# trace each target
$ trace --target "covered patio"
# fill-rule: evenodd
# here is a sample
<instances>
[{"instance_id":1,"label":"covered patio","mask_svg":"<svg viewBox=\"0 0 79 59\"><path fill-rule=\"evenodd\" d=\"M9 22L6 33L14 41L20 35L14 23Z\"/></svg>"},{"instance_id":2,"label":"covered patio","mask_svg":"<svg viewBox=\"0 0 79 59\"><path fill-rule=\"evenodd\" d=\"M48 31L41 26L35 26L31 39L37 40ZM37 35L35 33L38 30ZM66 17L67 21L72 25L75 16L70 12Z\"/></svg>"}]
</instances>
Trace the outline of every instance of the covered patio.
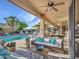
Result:
<instances>
[{"instance_id":1,"label":"covered patio","mask_svg":"<svg viewBox=\"0 0 79 59\"><path fill-rule=\"evenodd\" d=\"M59 27L59 31L62 31L62 27L65 26L66 26L67 29L64 29L67 31L65 39L66 39L66 42L64 44L66 43L66 47L65 45L64 48L68 47L67 48L69 52L68 54L70 55L67 55L64 56L65 59L65 57L66 56L68 59L70 56L70 59L75 59L75 28L74 30L75 26L76 23L76 27L78 23L79 25L79 19L78 21L79 17L78 18L79 8L78 7L79 3L78 5L79 0L74 0L76 1L72 0L68 1L70 0L9 0L9 1L18 6L29 12L34 15L39 17L40 19L40 32L43 37L45 37L47 33L46 33L45 29L48 25L48 28L50 26L54 26L54 27L58 26ZM51 54L49 54L57 57L57 54L53 53ZM58 57L63 56L61 53ZM76 7L77 8L74 7L75 5Z\"/></svg>"}]
</instances>

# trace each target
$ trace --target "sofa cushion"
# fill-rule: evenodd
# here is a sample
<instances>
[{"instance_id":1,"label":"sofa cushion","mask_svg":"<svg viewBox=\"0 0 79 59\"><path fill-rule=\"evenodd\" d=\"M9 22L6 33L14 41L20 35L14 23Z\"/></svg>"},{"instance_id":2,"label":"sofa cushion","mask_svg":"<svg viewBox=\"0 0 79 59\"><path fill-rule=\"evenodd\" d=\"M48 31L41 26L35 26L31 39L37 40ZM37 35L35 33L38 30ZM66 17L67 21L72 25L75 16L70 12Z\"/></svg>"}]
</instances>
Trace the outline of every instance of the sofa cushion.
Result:
<instances>
[{"instance_id":1,"label":"sofa cushion","mask_svg":"<svg viewBox=\"0 0 79 59\"><path fill-rule=\"evenodd\" d=\"M44 42L45 41L43 37L39 37L35 39L35 42ZM41 45L36 45L37 50L38 49L41 49L45 47Z\"/></svg>"},{"instance_id":2,"label":"sofa cushion","mask_svg":"<svg viewBox=\"0 0 79 59\"><path fill-rule=\"evenodd\" d=\"M56 37L51 37L49 41L50 44L55 44L56 42Z\"/></svg>"},{"instance_id":3,"label":"sofa cushion","mask_svg":"<svg viewBox=\"0 0 79 59\"><path fill-rule=\"evenodd\" d=\"M39 37L35 39L35 42L44 42L44 38L43 37Z\"/></svg>"},{"instance_id":4,"label":"sofa cushion","mask_svg":"<svg viewBox=\"0 0 79 59\"><path fill-rule=\"evenodd\" d=\"M63 46L62 45L62 41L64 40L60 39L57 39L56 41L56 45L59 47Z\"/></svg>"}]
</instances>

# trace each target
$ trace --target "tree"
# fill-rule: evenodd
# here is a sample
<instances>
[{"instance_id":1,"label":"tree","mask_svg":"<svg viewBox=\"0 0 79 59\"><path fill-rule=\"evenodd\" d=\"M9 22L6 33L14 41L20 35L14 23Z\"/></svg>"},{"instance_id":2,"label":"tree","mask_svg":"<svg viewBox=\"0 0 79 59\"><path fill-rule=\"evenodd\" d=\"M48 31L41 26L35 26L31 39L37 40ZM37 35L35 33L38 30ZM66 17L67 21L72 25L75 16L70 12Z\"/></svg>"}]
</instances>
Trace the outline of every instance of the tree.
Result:
<instances>
[{"instance_id":1,"label":"tree","mask_svg":"<svg viewBox=\"0 0 79 59\"><path fill-rule=\"evenodd\" d=\"M29 26L25 23L20 21L19 22L19 26L17 30L19 30L19 31L24 29L25 28Z\"/></svg>"},{"instance_id":2,"label":"tree","mask_svg":"<svg viewBox=\"0 0 79 59\"><path fill-rule=\"evenodd\" d=\"M15 28L13 28L17 25L17 21L18 19L14 16L11 16L4 18L9 26L11 26L13 30L13 32Z\"/></svg>"},{"instance_id":3,"label":"tree","mask_svg":"<svg viewBox=\"0 0 79 59\"><path fill-rule=\"evenodd\" d=\"M0 27L0 33L3 33L3 29L4 28Z\"/></svg>"},{"instance_id":4,"label":"tree","mask_svg":"<svg viewBox=\"0 0 79 59\"><path fill-rule=\"evenodd\" d=\"M9 26L11 26L14 32L17 28L17 30L21 30L26 27L27 27L29 26L25 23L18 20L20 19L18 19L14 16L11 16L4 18ZM16 28L15 29L15 27L16 27Z\"/></svg>"}]
</instances>

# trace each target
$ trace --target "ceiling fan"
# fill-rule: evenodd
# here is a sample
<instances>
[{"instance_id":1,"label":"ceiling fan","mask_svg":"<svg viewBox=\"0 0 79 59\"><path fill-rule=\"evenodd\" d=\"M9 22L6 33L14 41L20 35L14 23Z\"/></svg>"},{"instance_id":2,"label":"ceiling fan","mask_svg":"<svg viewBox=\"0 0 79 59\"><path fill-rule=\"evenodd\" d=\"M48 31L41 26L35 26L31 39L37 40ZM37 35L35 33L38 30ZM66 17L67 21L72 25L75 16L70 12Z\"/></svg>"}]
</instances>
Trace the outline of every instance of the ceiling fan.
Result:
<instances>
[{"instance_id":1,"label":"ceiling fan","mask_svg":"<svg viewBox=\"0 0 79 59\"><path fill-rule=\"evenodd\" d=\"M47 12L49 9L51 12L52 8L54 11L58 11L58 9L54 7L57 6L64 5L65 3L64 2L54 3L53 1L49 0L48 1L47 6L43 6L41 7L46 7L48 8L44 11Z\"/></svg>"}]
</instances>

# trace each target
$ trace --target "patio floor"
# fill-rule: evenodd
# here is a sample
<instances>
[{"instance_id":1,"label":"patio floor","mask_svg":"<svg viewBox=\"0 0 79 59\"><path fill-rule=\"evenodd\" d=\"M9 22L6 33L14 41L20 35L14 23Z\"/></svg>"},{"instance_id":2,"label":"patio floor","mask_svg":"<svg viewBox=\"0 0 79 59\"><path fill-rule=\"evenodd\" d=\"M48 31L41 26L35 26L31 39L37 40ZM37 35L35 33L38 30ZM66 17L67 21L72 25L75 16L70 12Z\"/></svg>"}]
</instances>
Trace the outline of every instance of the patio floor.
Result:
<instances>
[{"instance_id":1,"label":"patio floor","mask_svg":"<svg viewBox=\"0 0 79 59\"><path fill-rule=\"evenodd\" d=\"M42 55L36 54L35 53L31 54L31 52L26 49L20 48L18 48L15 53L16 53L24 57L27 57L29 59L44 59ZM54 56L51 56L51 54L49 52L50 56L47 56L47 59L61 59L59 57L55 57L55 55ZM58 54L56 54L57 56L61 56ZM64 59L68 59L69 58L62 58ZM67 54L66 57L68 57ZM63 54L62 55L64 57Z\"/></svg>"}]
</instances>

